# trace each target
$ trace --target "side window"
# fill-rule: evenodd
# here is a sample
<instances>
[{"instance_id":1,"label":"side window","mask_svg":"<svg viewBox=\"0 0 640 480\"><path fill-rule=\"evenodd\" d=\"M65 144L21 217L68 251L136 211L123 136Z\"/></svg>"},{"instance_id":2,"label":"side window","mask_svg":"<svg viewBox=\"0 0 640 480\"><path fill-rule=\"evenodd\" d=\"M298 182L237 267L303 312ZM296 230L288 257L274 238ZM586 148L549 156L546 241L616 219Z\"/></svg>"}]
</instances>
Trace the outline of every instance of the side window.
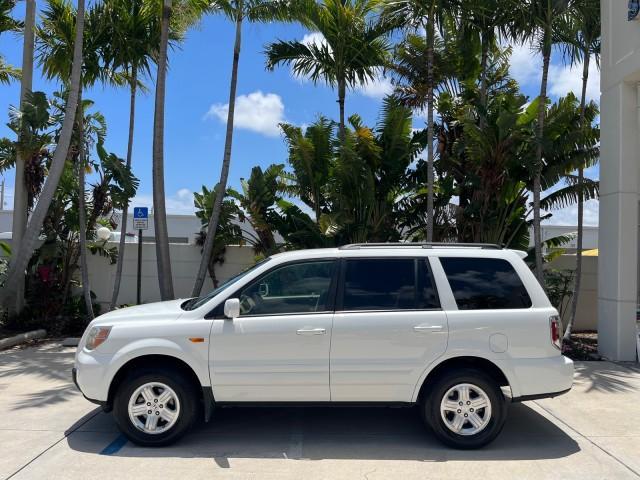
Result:
<instances>
[{"instance_id":1,"label":"side window","mask_svg":"<svg viewBox=\"0 0 640 480\"><path fill-rule=\"evenodd\" d=\"M449 282L459 310L486 309L515 309L531 307L532 303L524 285L516 272L508 261L500 259L451 257L447 258L440 257L440 260Z\"/></svg>"},{"instance_id":2,"label":"side window","mask_svg":"<svg viewBox=\"0 0 640 480\"><path fill-rule=\"evenodd\" d=\"M439 308L439 302L428 271L427 263L423 260L401 258L399 259L352 259L346 260L342 310L347 311L372 310L393 310Z\"/></svg>"},{"instance_id":3,"label":"side window","mask_svg":"<svg viewBox=\"0 0 640 480\"><path fill-rule=\"evenodd\" d=\"M244 288L239 295L241 307L241 315L262 315L319 312L326 311L330 287L334 269L335 260L323 261L297 263L286 265L275 269Z\"/></svg>"}]
</instances>

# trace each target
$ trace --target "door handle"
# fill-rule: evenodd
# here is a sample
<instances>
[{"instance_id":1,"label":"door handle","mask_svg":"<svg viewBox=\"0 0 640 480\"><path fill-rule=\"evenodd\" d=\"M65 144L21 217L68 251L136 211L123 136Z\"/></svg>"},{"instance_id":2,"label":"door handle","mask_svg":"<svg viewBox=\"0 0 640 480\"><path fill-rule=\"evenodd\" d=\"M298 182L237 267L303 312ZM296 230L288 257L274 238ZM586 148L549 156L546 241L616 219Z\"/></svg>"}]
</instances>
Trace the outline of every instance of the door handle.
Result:
<instances>
[{"instance_id":1,"label":"door handle","mask_svg":"<svg viewBox=\"0 0 640 480\"><path fill-rule=\"evenodd\" d=\"M439 325L418 325L413 327L413 330L420 333L425 332L439 332L443 330L443 326Z\"/></svg>"},{"instance_id":2,"label":"door handle","mask_svg":"<svg viewBox=\"0 0 640 480\"><path fill-rule=\"evenodd\" d=\"M326 334L326 329L324 328L306 328L302 329L298 329L296 333L299 335L321 335Z\"/></svg>"}]
</instances>

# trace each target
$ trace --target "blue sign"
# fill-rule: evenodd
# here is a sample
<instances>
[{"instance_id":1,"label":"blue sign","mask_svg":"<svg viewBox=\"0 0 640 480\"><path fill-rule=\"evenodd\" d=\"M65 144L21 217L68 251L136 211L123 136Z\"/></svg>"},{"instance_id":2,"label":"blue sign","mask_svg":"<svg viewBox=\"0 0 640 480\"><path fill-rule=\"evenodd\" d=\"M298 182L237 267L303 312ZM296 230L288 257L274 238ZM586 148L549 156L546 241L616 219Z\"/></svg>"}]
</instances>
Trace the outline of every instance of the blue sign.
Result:
<instances>
[{"instance_id":1,"label":"blue sign","mask_svg":"<svg viewBox=\"0 0 640 480\"><path fill-rule=\"evenodd\" d=\"M144 230L148 229L148 207L134 207L133 224L134 229L140 230Z\"/></svg>"},{"instance_id":2,"label":"blue sign","mask_svg":"<svg viewBox=\"0 0 640 480\"><path fill-rule=\"evenodd\" d=\"M148 207L134 207L134 218L137 219L148 219Z\"/></svg>"}]
</instances>

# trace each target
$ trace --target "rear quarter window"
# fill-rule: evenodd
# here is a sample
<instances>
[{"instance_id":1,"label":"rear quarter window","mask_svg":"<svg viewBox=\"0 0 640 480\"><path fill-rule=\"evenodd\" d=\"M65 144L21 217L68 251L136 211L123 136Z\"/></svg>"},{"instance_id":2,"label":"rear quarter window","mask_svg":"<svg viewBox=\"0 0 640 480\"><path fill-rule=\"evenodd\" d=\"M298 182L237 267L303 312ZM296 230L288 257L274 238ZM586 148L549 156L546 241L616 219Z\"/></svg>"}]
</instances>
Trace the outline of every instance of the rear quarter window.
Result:
<instances>
[{"instance_id":1,"label":"rear quarter window","mask_svg":"<svg viewBox=\"0 0 640 480\"><path fill-rule=\"evenodd\" d=\"M527 291L516 271L508 261L501 259L452 257L439 257L450 285L459 310L506 309L522 309L531 307L532 303Z\"/></svg>"}]
</instances>

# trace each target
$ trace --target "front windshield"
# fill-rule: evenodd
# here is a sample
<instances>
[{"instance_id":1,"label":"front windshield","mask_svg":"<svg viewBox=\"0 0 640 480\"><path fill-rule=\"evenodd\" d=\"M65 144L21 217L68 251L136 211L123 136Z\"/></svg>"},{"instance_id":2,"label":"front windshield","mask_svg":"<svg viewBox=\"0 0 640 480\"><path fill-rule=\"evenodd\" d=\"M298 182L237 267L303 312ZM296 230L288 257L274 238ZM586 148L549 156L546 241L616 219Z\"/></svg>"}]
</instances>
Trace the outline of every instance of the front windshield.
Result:
<instances>
[{"instance_id":1,"label":"front windshield","mask_svg":"<svg viewBox=\"0 0 640 480\"><path fill-rule=\"evenodd\" d=\"M203 305L222 291L242 278L270 259L267 257L246 270L230 278L223 282L216 288L210 292L202 296L192 298L181 305L181 308L188 311L196 309Z\"/></svg>"}]
</instances>

